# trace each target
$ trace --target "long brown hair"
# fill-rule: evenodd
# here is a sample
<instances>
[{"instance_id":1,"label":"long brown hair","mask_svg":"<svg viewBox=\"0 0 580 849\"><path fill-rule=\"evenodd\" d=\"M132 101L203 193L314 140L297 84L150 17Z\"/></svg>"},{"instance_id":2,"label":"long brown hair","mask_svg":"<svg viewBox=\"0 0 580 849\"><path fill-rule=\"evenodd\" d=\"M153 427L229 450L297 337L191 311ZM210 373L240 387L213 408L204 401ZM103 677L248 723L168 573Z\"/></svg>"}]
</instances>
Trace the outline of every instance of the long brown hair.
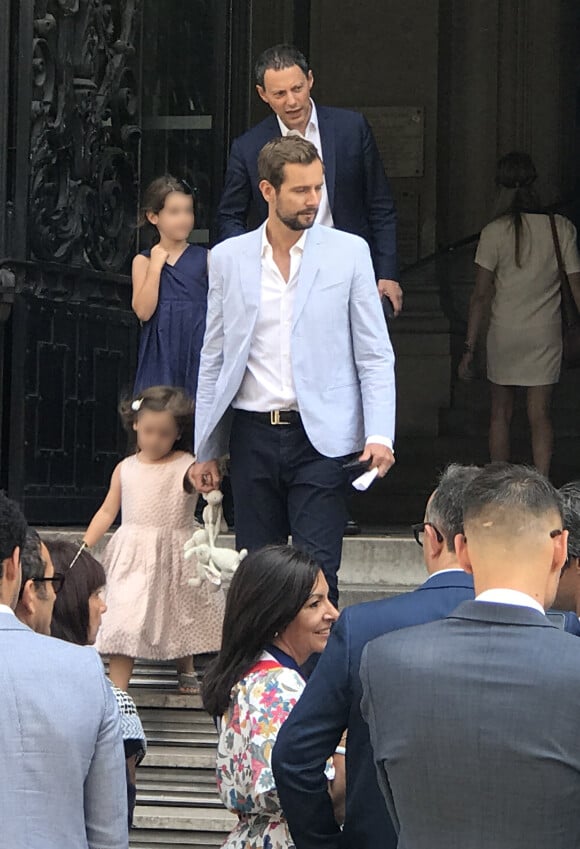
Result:
<instances>
[{"instance_id":1,"label":"long brown hair","mask_svg":"<svg viewBox=\"0 0 580 849\"><path fill-rule=\"evenodd\" d=\"M494 218L508 217L512 222L514 229L514 238L515 260L517 267L521 267L521 251L523 224L522 212L541 212L540 200L534 186L537 176L536 168L529 154L517 151L513 151L499 159L497 164L496 175L496 184L499 189Z\"/></svg>"}]
</instances>

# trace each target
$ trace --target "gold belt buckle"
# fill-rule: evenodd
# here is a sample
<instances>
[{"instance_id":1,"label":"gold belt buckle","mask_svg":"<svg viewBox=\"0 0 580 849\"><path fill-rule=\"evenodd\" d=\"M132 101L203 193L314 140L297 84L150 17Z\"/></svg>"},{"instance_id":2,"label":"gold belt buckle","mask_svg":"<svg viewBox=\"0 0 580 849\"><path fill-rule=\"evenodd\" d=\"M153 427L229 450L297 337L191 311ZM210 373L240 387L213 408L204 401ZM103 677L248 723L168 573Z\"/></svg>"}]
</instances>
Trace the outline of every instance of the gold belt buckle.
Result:
<instances>
[{"instance_id":1,"label":"gold belt buckle","mask_svg":"<svg viewBox=\"0 0 580 849\"><path fill-rule=\"evenodd\" d=\"M270 413L270 421L271 425L282 426L291 424L289 422L285 422L280 419L280 410L271 410Z\"/></svg>"}]
</instances>

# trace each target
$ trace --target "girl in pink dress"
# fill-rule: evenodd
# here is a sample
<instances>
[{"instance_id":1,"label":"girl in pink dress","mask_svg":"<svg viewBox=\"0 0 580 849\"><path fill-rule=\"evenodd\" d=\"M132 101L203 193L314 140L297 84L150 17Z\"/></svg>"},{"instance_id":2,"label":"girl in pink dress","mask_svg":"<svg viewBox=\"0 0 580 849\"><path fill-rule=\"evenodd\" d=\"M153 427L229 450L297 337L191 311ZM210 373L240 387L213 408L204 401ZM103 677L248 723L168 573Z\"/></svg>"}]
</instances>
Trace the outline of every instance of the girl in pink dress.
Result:
<instances>
[{"instance_id":1,"label":"girl in pink dress","mask_svg":"<svg viewBox=\"0 0 580 849\"><path fill-rule=\"evenodd\" d=\"M199 690L193 666L193 654L219 650L224 606L224 591L210 592L207 583L196 589L187 583L196 567L184 560L183 546L191 533L197 494L192 491L186 474L195 458L186 450L192 443L193 402L179 389L158 385L145 390L132 401L121 404L120 413L124 426L136 443L136 452L118 464L113 473L109 491L102 505L93 518L84 537L83 546L93 547L110 527L121 508L122 522L108 544L102 559L107 575L107 616L97 640L97 647L101 653L109 655L109 675L115 685L125 691L128 687L135 657L156 660L175 659L180 690L191 695Z\"/></svg>"}]
</instances>

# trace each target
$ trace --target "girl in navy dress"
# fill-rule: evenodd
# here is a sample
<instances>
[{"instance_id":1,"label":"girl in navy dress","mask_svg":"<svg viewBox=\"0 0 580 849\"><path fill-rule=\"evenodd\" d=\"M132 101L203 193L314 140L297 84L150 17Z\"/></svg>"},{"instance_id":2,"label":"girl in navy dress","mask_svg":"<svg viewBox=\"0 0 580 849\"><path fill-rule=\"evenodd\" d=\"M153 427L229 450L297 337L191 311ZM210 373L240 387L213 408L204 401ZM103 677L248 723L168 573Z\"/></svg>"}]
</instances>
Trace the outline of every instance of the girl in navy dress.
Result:
<instances>
[{"instance_id":1,"label":"girl in navy dress","mask_svg":"<svg viewBox=\"0 0 580 849\"><path fill-rule=\"evenodd\" d=\"M152 386L165 385L183 388L191 398L195 398L197 385L200 353L205 329L208 283L208 250L188 243L187 238L194 226L193 194L186 183L169 175L155 179L145 192L142 214L143 223L148 222L157 229L159 240L152 248L137 255L133 260L132 273L133 290L132 307L142 324L134 394Z\"/></svg>"}]
</instances>

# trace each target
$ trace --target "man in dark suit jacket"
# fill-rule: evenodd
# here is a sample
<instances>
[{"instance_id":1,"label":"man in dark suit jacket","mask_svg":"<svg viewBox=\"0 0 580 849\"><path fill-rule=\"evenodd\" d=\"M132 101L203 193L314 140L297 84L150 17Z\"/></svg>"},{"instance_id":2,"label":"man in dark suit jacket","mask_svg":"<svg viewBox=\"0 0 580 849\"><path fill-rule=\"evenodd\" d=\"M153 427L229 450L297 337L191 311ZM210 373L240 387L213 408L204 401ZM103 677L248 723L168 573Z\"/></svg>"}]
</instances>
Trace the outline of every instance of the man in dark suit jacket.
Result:
<instances>
[{"instance_id":1,"label":"man in dark suit jacket","mask_svg":"<svg viewBox=\"0 0 580 849\"><path fill-rule=\"evenodd\" d=\"M402 307L402 292L397 281L398 273L396 254L396 211L379 153L369 124L362 114L342 109L316 106L310 97L314 77L304 56L291 45L278 45L263 52L256 64L256 87L260 98L270 106L274 113L233 142L222 195L217 214L217 242L244 233L260 224L267 218L268 209L258 188L257 160L259 152L267 141L291 131L300 133L315 144L325 166L325 187L317 221L360 236L369 244L380 294L389 297L396 315Z\"/></svg>"},{"instance_id":2,"label":"man in dark suit jacket","mask_svg":"<svg viewBox=\"0 0 580 849\"><path fill-rule=\"evenodd\" d=\"M546 849L569 849L580 846L580 739L576 730L580 700L580 655L577 638L555 627L543 613L555 597L560 573L567 557L567 531L563 530L563 512L558 492L536 470L496 463L482 471L465 491L464 534L455 540L460 565L473 572L476 600L462 603L447 619L373 640L364 650L360 672L364 692L361 709L368 722L379 782L398 833L398 849Z\"/></svg>"},{"instance_id":3,"label":"man in dark suit jacket","mask_svg":"<svg viewBox=\"0 0 580 849\"><path fill-rule=\"evenodd\" d=\"M360 657L366 642L382 634L447 616L462 601L473 597L473 579L459 567L455 557L453 539L462 529L462 496L467 485L479 471L476 467L452 465L446 470L427 506L424 525L416 526L417 540L421 540L429 578L418 590L392 598L345 608L301 698L280 730L273 755L273 769L279 794L297 849L317 849L321 846L354 849L393 849L397 844L396 836L377 783L367 726L360 713L361 685L359 677ZM344 829L342 834L335 821L324 772L326 760L333 753L347 727L346 760L347 791Z\"/></svg>"}]
</instances>

